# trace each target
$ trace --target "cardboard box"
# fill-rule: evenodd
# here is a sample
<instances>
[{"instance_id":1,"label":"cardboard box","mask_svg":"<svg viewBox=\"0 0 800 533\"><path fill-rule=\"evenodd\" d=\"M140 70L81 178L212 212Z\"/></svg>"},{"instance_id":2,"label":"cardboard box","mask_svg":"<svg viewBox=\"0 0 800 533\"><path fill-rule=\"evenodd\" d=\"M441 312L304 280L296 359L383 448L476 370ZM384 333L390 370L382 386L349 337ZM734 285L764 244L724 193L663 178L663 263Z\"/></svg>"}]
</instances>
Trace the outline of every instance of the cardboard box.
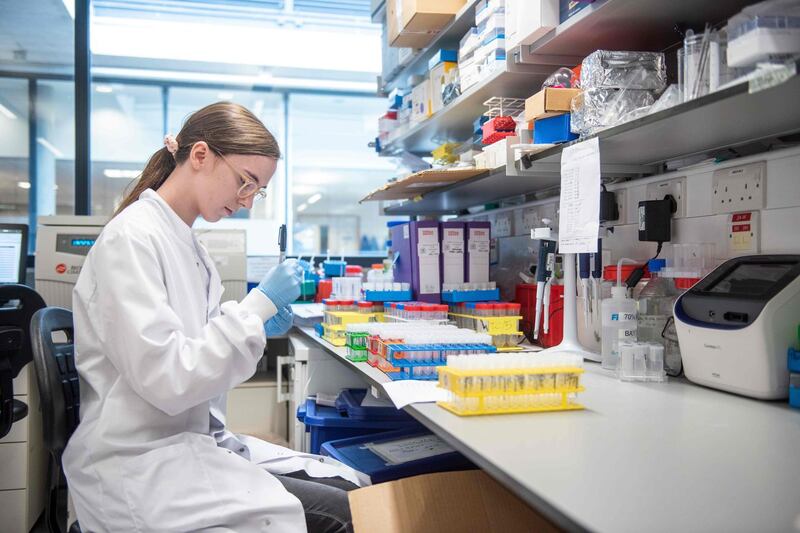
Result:
<instances>
[{"instance_id":1,"label":"cardboard box","mask_svg":"<svg viewBox=\"0 0 800 533\"><path fill-rule=\"evenodd\" d=\"M412 90L411 95L412 109L410 121L413 125L423 121L431 116L431 84L429 78L415 86Z\"/></svg>"},{"instance_id":2,"label":"cardboard box","mask_svg":"<svg viewBox=\"0 0 800 533\"><path fill-rule=\"evenodd\" d=\"M389 29L389 41L392 46L422 48L428 45L436 34L453 19L455 14L462 8L466 0L387 0L387 25Z\"/></svg>"},{"instance_id":3,"label":"cardboard box","mask_svg":"<svg viewBox=\"0 0 800 533\"><path fill-rule=\"evenodd\" d=\"M580 89L574 89L552 88L548 87L526 99L525 106L524 121L530 121L551 116L555 116L570 111L570 105L572 98L581 92Z\"/></svg>"},{"instance_id":4,"label":"cardboard box","mask_svg":"<svg viewBox=\"0 0 800 533\"><path fill-rule=\"evenodd\" d=\"M521 45L528 45L533 43L558 25L559 15L559 0L507 0L505 8L506 20L506 49L511 50Z\"/></svg>"},{"instance_id":5,"label":"cardboard box","mask_svg":"<svg viewBox=\"0 0 800 533\"><path fill-rule=\"evenodd\" d=\"M355 533L445 533L466 532L511 533L534 532L548 533L561 531L550 522L479 469L417 476L354 490L348 493Z\"/></svg>"},{"instance_id":6,"label":"cardboard box","mask_svg":"<svg viewBox=\"0 0 800 533\"><path fill-rule=\"evenodd\" d=\"M430 110L431 114L435 113L443 108L442 93L442 88L446 85L454 81L457 71L457 63L453 62L439 62L430 72Z\"/></svg>"}]
</instances>

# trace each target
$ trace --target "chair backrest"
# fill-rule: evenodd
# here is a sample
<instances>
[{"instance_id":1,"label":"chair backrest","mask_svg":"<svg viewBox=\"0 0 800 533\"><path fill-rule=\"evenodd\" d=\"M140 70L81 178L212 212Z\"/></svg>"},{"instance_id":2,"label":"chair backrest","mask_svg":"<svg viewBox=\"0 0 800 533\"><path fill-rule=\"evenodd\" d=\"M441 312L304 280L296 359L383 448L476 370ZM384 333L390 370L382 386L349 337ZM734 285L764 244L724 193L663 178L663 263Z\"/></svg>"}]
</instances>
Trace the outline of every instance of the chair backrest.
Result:
<instances>
[{"instance_id":1,"label":"chair backrest","mask_svg":"<svg viewBox=\"0 0 800 533\"><path fill-rule=\"evenodd\" d=\"M55 307L47 307L37 312L31 322L31 338L33 345L33 359L36 368L43 422L43 439L46 448L59 459L72 433L78 424L80 402L78 376L74 360L74 338L72 314L69 310ZM56 341L53 337L58 331L66 335L66 342Z\"/></svg>"},{"instance_id":2,"label":"chair backrest","mask_svg":"<svg viewBox=\"0 0 800 533\"><path fill-rule=\"evenodd\" d=\"M29 287L18 284L0 284L0 438L4 436L9 432L14 419L13 410L13 379L18 376L23 367L32 360L32 352L29 331L31 318L37 311L45 306L44 301L38 293Z\"/></svg>"}]
</instances>

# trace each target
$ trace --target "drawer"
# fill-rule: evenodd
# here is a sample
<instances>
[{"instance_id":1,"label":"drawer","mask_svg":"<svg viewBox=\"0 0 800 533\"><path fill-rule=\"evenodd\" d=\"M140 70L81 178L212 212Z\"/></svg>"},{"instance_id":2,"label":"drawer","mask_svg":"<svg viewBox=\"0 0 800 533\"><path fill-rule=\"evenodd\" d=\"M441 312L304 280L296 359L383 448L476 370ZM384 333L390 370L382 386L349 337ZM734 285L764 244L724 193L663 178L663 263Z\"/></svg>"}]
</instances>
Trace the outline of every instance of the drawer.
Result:
<instances>
[{"instance_id":1,"label":"drawer","mask_svg":"<svg viewBox=\"0 0 800 533\"><path fill-rule=\"evenodd\" d=\"M25 442L28 440L28 435L29 419L31 415L31 406L26 395L18 396L20 395L15 395L15 399L23 402L27 404L29 408L29 415L13 424L9 433L0 440L0 444L6 443Z\"/></svg>"},{"instance_id":2,"label":"drawer","mask_svg":"<svg viewBox=\"0 0 800 533\"><path fill-rule=\"evenodd\" d=\"M0 528L3 532L14 533L26 533L28 530L26 516L27 506L26 502L27 494L27 490L8 490L6 491L0 491L0 517L2 517L2 524Z\"/></svg>"},{"instance_id":3,"label":"drawer","mask_svg":"<svg viewBox=\"0 0 800 533\"><path fill-rule=\"evenodd\" d=\"M26 488L27 478L28 451L26 443L6 443L0 445L0 490L22 489Z\"/></svg>"}]
</instances>

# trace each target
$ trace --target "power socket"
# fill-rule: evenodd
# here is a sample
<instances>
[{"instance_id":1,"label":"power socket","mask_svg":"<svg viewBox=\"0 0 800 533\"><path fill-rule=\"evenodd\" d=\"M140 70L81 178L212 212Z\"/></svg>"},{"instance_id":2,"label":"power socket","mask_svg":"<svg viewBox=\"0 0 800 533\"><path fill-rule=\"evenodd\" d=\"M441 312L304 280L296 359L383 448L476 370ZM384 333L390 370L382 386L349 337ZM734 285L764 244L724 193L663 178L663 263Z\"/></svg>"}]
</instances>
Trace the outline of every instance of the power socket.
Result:
<instances>
[{"instance_id":1,"label":"power socket","mask_svg":"<svg viewBox=\"0 0 800 533\"><path fill-rule=\"evenodd\" d=\"M714 214L730 213L744 211L760 210L764 207L766 173L766 162L761 161L756 163L714 171L712 182L713 192L712 196L713 210Z\"/></svg>"},{"instance_id":2,"label":"power socket","mask_svg":"<svg viewBox=\"0 0 800 533\"><path fill-rule=\"evenodd\" d=\"M653 183L648 184L646 188L646 200L661 200L667 195L671 195L675 201L676 205L676 210L671 217L676 218L682 218L686 216L686 200L685 196L686 186L686 176L680 177Z\"/></svg>"}]
</instances>

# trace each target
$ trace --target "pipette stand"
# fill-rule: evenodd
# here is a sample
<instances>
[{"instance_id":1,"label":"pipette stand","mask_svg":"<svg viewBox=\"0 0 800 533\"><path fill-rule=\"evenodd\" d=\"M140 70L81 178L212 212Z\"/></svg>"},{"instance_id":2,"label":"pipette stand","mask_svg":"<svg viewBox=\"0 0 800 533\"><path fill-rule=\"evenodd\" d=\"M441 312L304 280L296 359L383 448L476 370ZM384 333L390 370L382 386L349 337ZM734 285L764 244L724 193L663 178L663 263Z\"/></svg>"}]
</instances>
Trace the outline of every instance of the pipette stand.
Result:
<instances>
[{"instance_id":1,"label":"pipette stand","mask_svg":"<svg viewBox=\"0 0 800 533\"><path fill-rule=\"evenodd\" d=\"M548 353L567 352L594 361L600 360L598 354L587 349L578 341L577 326L577 283L576 254L561 254L563 258L564 278L563 327L563 339L559 345L543 350L538 353Z\"/></svg>"}]
</instances>

